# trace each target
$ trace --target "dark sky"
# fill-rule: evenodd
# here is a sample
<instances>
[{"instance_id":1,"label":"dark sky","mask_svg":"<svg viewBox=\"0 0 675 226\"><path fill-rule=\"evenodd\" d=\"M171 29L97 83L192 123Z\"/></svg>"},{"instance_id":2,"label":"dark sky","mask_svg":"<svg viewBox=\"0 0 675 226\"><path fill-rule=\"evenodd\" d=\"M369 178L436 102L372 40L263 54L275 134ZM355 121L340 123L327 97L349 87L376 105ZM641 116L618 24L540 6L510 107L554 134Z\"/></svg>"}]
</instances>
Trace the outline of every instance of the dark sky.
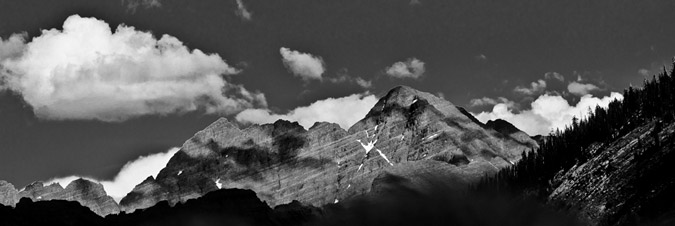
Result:
<instances>
[{"instance_id":1,"label":"dark sky","mask_svg":"<svg viewBox=\"0 0 675 226\"><path fill-rule=\"evenodd\" d=\"M542 79L547 72L558 72L571 82L578 77L599 87L593 95L603 96L612 91L619 91L631 84L640 84L644 77L638 72L641 68L653 74L675 54L675 0L638 1L534 0L515 1L505 0L419 0L417 4L402 0L337 1L333 0L242 1L252 14L250 20L243 19L235 13L238 3L234 0L202 1L160 0L161 6L149 7L141 2L135 10L128 8L129 1L26 0L22 1L0 1L0 36L4 39L15 33L27 32L28 40L41 34L41 29L61 28L65 19L73 14L105 20L114 29L119 23L133 26L138 30L152 32L157 38L166 33L179 39L189 48L219 54L228 64L243 70L229 80L265 94L269 109L281 113L330 97L340 97L367 91L379 95L396 85L402 84L433 93L440 93L456 105L469 106L470 100L483 97L505 97L519 103L534 100L513 92L514 88ZM0 91L0 178L21 187L32 181L75 174L84 174L107 180L117 173L124 163L141 155L165 151L170 147L177 146L220 116L197 111L179 114L151 115L120 122L103 122L95 120L49 120L36 118L32 108L16 92ZM321 57L325 63L325 78L336 78L342 73L372 81L372 88L363 88L353 83L306 82L290 74L282 62L279 50L282 46ZM425 63L424 76L418 79L397 79L385 75L385 69L394 63L415 57ZM476 106L468 108L474 112L489 110L490 106ZM566 100L574 101L575 96L565 95ZM557 88L549 82L549 89Z\"/></svg>"}]
</instances>

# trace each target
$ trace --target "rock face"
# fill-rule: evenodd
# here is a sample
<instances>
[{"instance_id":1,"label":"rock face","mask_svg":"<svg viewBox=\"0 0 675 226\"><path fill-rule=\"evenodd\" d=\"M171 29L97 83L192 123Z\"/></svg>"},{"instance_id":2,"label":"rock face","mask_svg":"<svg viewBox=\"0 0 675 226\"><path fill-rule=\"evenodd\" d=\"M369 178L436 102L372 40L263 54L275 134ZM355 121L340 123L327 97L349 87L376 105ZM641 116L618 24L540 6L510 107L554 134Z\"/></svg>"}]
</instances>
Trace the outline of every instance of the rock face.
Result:
<instances>
[{"instance_id":1,"label":"rock face","mask_svg":"<svg viewBox=\"0 0 675 226\"><path fill-rule=\"evenodd\" d=\"M112 198L106 194L102 185L91 181L80 178L67 185L65 189L56 183L46 186L41 182L35 182L27 186L20 191L16 190L13 185L4 181L0 181L0 204L8 206L15 206L21 198L29 198L33 201L60 200L77 201L83 206L87 207L98 215L103 216L110 214L119 213L120 209L116 202Z\"/></svg>"},{"instance_id":2,"label":"rock face","mask_svg":"<svg viewBox=\"0 0 675 226\"><path fill-rule=\"evenodd\" d=\"M254 125L242 129L222 118L187 140L156 178L149 177L119 202L122 210L130 212L140 208L146 208L164 200L174 204L199 197L211 191L223 188L251 189L263 200L272 206L288 203L295 199L305 204L319 206L369 192L375 178L383 174L389 174L414 179L417 173L449 175L459 183L475 181L485 174L490 174L519 160L522 152L537 147L537 143L520 131L499 132L479 122L464 110L447 101L427 93L401 86L393 89L377 103L365 117L346 131L336 124L326 123L316 123L308 131L296 123L281 120L272 124Z\"/></svg>"},{"instance_id":3,"label":"rock face","mask_svg":"<svg viewBox=\"0 0 675 226\"><path fill-rule=\"evenodd\" d=\"M671 201L675 199L675 153L675 124L671 123L664 126L656 125L661 122L654 121L646 124L607 144L597 143L587 148L589 155L594 157L582 164L576 165L569 170L558 173L553 182L555 188L549 196L549 200L554 203L564 204L575 209L583 219L591 225L636 225L641 218L653 219L663 214L665 210L675 211L675 204ZM673 221L657 225L671 225Z\"/></svg>"},{"instance_id":4,"label":"rock face","mask_svg":"<svg viewBox=\"0 0 675 226\"><path fill-rule=\"evenodd\" d=\"M18 192L12 184L5 181L0 180L0 204L10 206L14 206L18 200Z\"/></svg>"}]
</instances>

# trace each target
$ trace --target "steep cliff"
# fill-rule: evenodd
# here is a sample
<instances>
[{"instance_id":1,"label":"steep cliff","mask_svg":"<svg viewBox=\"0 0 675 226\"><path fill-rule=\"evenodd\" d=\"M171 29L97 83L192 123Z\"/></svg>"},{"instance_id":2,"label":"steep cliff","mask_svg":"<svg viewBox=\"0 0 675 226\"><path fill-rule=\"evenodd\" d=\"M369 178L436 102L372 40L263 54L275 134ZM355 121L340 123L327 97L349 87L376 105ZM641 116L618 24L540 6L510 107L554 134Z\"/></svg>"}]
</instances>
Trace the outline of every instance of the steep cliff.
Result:
<instances>
[{"instance_id":1,"label":"steep cliff","mask_svg":"<svg viewBox=\"0 0 675 226\"><path fill-rule=\"evenodd\" d=\"M519 160L522 152L537 147L537 143L527 136L520 136L519 130L509 134L497 131L479 122L464 110L441 98L402 86L393 89L382 98L363 119L346 131L335 124L317 123L307 131L297 123L280 120L272 124L253 125L243 129L223 118L215 122L186 141L156 178L149 177L121 200L120 205L126 211L149 207L162 200L167 200L173 204L202 196L208 192L222 188L234 188L251 189L263 200L273 206L297 200L303 203L318 206L369 192L374 179L383 173L412 178L419 172L453 176L459 183L475 181L483 175L493 173Z\"/></svg>"}]
</instances>

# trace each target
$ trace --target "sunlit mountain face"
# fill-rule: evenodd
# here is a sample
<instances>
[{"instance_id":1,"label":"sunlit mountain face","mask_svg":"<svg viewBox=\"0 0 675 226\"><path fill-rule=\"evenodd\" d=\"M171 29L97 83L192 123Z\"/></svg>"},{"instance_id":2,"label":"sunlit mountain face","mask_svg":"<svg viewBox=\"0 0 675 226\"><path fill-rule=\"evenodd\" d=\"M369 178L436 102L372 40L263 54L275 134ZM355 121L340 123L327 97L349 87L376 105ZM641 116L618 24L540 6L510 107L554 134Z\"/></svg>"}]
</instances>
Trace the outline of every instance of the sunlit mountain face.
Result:
<instances>
[{"instance_id":1,"label":"sunlit mountain face","mask_svg":"<svg viewBox=\"0 0 675 226\"><path fill-rule=\"evenodd\" d=\"M668 29L675 20L675 2L663 0L649 1L439 1L431 0L319 1L313 0L269 1L236 0L187 2L174 0L66 1L32 0L0 3L0 220L0 225L37 225L51 222L80 225L207 224L282 225L412 225L435 224L441 215L458 225L668 225L673 219L672 177L659 175L670 170L675 96L672 83L675 29ZM444 206L448 212L432 210L426 206ZM478 217L486 210L493 218ZM518 206L522 213L508 211Z\"/></svg>"}]
</instances>

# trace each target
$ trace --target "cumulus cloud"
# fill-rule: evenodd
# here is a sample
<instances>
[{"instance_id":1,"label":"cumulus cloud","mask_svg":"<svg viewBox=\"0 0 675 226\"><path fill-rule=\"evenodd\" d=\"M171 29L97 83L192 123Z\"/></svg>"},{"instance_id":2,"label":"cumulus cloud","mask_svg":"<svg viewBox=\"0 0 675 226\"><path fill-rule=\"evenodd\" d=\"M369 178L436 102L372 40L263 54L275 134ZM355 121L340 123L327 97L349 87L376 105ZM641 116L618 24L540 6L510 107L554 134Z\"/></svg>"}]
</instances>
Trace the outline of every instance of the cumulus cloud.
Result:
<instances>
[{"instance_id":1,"label":"cumulus cloud","mask_svg":"<svg viewBox=\"0 0 675 226\"><path fill-rule=\"evenodd\" d=\"M391 66L386 68L386 74L392 77L397 78L407 78L418 79L424 74L425 70L425 63L418 59L414 58L410 58L403 62L396 62Z\"/></svg>"},{"instance_id":2,"label":"cumulus cloud","mask_svg":"<svg viewBox=\"0 0 675 226\"><path fill-rule=\"evenodd\" d=\"M70 176L58 178L54 178L47 181L46 184L58 183L64 188L71 182L79 178L84 178L91 181L97 182L102 184L107 194L112 197L118 202L136 186L148 177L152 176L156 178L158 173L164 168L170 159L180 148L172 148L165 153L158 153L140 157L125 164L114 178L113 180L97 180L91 177L83 176Z\"/></svg>"},{"instance_id":3,"label":"cumulus cloud","mask_svg":"<svg viewBox=\"0 0 675 226\"><path fill-rule=\"evenodd\" d=\"M623 95L613 92L608 96L601 98L594 97L590 95L584 95L576 105L570 105L565 99L560 96L554 96L546 94L539 96L535 101L531 103L531 109L519 112L514 114L507 104L503 103L496 104L493 108L491 112L483 112L473 115L479 120L484 123L489 120L502 119L507 121L530 135L545 135L557 129L563 130L566 125L569 125L574 117L581 119L588 117L589 109L594 110L597 105L606 108L614 99L623 100Z\"/></svg>"},{"instance_id":4,"label":"cumulus cloud","mask_svg":"<svg viewBox=\"0 0 675 226\"><path fill-rule=\"evenodd\" d=\"M206 54L197 49L190 50L174 37L165 34L158 40L149 32L137 31L134 27L121 25L113 32L106 22L92 18L83 18L74 14L65 20L62 30L55 29L43 30L41 35L26 43L21 56L7 59L0 63L6 69L2 76L9 89L22 95L24 100L31 106L38 117L46 119L95 119L105 121L120 121L139 116L157 114L162 115L200 110L213 114L233 114L250 107L264 107L265 99L263 94L248 91L241 86L229 83L222 76L236 74L238 70L230 66L217 54ZM11 44L20 38L9 38Z\"/></svg>"},{"instance_id":5,"label":"cumulus cloud","mask_svg":"<svg viewBox=\"0 0 675 226\"><path fill-rule=\"evenodd\" d=\"M4 40L0 37L0 62L2 62L6 59L9 59L18 57L22 54L25 49L25 42L27 35L26 33L21 33L19 34L12 34L8 39Z\"/></svg>"},{"instance_id":6,"label":"cumulus cloud","mask_svg":"<svg viewBox=\"0 0 675 226\"><path fill-rule=\"evenodd\" d=\"M592 84L588 84L580 83L575 81L575 82L570 83L567 87L568 91L573 94L581 96L589 94L592 91L597 90L600 88Z\"/></svg>"},{"instance_id":7,"label":"cumulus cloud","mask_svg":"<svg viewBox=\"0 0 675 226\"><path fill-rule=\"evenodd\" d=\"M272 123L280 119L291 121L296 121L305 128L308 129L316 122L330 122L339 124L342 128L347 129L354 124L363 118L367 113L376 103L378 99L374 95L366 94L353 94L349 96L338 98L330 98L317 101L307 106L299 107L285 114L275 114L266 109L248 109L240 113L236 116L236 120L240 122L261 124Z\"/></svg>"},{"instance_id":8,"label":"cumulus cloud","mask_svg":"<svg viewBox=\"0 0 675 226\"><path fill-rule=\"evenodd\" d=\"M292 50L288 48L283 47L279 49L282 56L282 60L285 66L290 72L306 81L314 79L318 80L322 80L322 75L325 71L325 64L321 57L317 56L307 53L302 53L298 51Z\"/></svg>"},{"instance_id":9,"label":"cumulus cloud","mask_svg":"<svg viewBox=\"0 0 675 226\"><path fill-rule=\"evenodd\" d=\"M530 84L530 87L517 86L514 90L515 92L527 95L531 95L540 93L544 91L545 90L547 85L545 81L541 79L539 79L539 80Z\"/></svg>"},{"instance_id":10,"label":"cumulus cloud","mask_svg":"<svg viewBox=\"0 0 675 226\"><path fill-rule=\"evenodd\" d=\"M161 2L158 0L122 0L122 4L127 6L127 11L131 13L135 13L138 7L149 8L158 8L162 6Z\"/></svg>"},{"instance_id":11,"label":"cumulus cloud","mask_svg":"<svg viewBox=\"0 0 675 226\"><path fill-rule=\"evenodd\" d=\"M252 18L252 12L249 11L246 7L243 2L243 0L236 0L237 5L237 9L235 10L235 14L244 20L250 21Z\"/></svg>"},{"instance_id":12,"label":"cumulus cloud","mask_svg":"<svg viewBox=\"0 0 675 226\"><path fill-rule=\"evenodd\" d=\"M562 82L565 80L563 75L557 72L548 72L544 74L546 80L547 79L555 79Z\"/></svg>"}]
</instances>

